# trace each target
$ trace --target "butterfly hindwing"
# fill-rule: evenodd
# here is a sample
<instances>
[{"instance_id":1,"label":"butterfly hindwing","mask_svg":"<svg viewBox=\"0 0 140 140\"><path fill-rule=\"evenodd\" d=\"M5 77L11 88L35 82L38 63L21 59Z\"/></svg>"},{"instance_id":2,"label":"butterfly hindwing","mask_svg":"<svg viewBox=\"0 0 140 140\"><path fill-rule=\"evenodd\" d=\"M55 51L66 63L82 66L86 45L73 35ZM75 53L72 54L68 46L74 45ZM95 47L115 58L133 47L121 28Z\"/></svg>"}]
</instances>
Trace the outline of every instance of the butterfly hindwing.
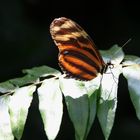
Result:
<instances>
[{"instance_id":1,"label":"butterfly hindwing","mask_svg":"<svg viewBox=\"0 0 140 140\"><path fill-rule=\"evenodd\" d=\"M105 64L101 57L99 52L96 48L94 43L88 35L78 24L71 20L67 18L63 17L56 19L51 23L50 30L52 37L53 38L56 45L58 46L59 50L59 64L62 69L67 76L68 77L72 77L76 79L83 80L90 80L94 78L99 74L97 73L101 73L102 69L104 68Z\"/></svg>"}]
</instances>

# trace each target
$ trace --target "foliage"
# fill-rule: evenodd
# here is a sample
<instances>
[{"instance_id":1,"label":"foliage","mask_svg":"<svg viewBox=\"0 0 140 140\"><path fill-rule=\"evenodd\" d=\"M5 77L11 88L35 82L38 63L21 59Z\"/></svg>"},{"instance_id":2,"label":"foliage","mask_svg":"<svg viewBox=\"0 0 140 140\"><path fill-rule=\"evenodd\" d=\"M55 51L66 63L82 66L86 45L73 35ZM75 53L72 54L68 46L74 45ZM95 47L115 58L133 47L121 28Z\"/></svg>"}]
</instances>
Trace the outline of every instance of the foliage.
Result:
<instances>
[{"instance_id":1,"label":"foliage","mask_svg":"<svg viewBox=\"0 0 140 140\"><path fill-rule=\"evenodd\" d=\"M23 73L26 74L24 77L12 79L2 83L0 83L0 91L2 95L0 97L0 140L14 140L14 136L19 140L20 140L22 136L29 109L33 98L33 94L37 92L39 99L39 110L43 121L44 127L45 132L49 140L54 140L59 132L63 114L63 104L62 100L63 94L66 103L68 112L74 127L75 131L75 140L86 140L91 127L94 121L95 116L97 115L105 138L107 140L109 137L114 122L115 114L117 106L117 92L119 79L119 75L122 73L127 80L131 99L133 104L136 111L137 116L140 120L140 92L139 88L140 82L140 59L139 57L127 55L125 56L121 48L115 45L107 51L101 51L102 57L107 64L111 60L112 66L109 66L106 72L102 75L99 74L96 78L90 81L80 81L72 79L68 79L63 76L59 71L52 68L46 66L36 67L31 69L23 70Z\"/></svg>"}]
</instances>

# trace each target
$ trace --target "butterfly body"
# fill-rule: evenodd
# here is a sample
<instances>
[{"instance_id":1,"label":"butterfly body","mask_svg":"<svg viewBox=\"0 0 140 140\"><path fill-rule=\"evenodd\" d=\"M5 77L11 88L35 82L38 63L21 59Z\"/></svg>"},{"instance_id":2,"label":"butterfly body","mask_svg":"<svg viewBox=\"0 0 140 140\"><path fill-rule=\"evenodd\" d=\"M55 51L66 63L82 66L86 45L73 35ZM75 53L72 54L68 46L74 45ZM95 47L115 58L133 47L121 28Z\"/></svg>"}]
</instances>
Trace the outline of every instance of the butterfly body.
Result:
<instances>
[{"instance_id":1,"label":"butterfly body","mask_svg":"<svg viewBox=\"0 0 140 140\"><path fill-rule=\"evenodd\" d=\"M60 18L54 19L50 26L50 32L55 43L58 47L59 51L59 57L58 55L59 64L61 68L64 72L66 75L66 77L72 77L76 79L88 81L86 80L90 80L96 77L100 73L102 74L106 65L103 60L101 56L94 43L87 33L75 22L67 18L63 17Z\"/></svg>"}]
</instances>

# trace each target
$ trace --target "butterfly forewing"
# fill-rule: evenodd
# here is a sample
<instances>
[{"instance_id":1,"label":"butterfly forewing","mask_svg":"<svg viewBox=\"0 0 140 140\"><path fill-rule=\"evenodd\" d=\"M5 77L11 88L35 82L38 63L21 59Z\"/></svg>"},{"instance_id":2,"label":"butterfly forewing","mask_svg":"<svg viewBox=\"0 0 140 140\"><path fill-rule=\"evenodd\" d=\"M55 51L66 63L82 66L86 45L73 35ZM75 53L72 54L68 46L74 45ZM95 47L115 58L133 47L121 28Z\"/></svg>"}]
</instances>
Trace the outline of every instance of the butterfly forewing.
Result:
<instances>
[{"instance_id":1,"label":"butterfly forewing","mask_svg":"<svg viewBox=\"0 0 140 140\"><path fill-rule=\"evenodd\" d=\"M76 79L83 80L90 80L94 78L100 73L102 73L103 67L104 69L105 64L99 52L96 48L94 43L88 35L78 24L71 20L67 18L63 17L55 19L54 20L50 26L50 31L56 45L58 46L59 50L59 64L62 69L67 76L68 77L72 77Z\"/></svg>"}]
</instances>

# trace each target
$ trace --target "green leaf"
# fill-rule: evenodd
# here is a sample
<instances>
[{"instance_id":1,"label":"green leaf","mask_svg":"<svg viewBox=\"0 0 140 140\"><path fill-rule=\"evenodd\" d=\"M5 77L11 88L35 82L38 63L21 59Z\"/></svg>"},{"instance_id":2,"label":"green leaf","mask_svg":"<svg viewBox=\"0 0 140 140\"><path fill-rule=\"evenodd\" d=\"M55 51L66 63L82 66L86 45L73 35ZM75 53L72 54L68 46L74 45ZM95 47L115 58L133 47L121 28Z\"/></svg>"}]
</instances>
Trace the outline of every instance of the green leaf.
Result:
<instances>
[{"instance_id":1,"label":"green leaf","mask_svg":"<svg viewBox=\"0 0 140 140\"><path fill-rule=\"evenodd\" d=\"M111 132L112 127L114 122L115 115L117 104L117 96L118 80L119 76L120 72L121 72L119 68L114 68L116 69L111 69L112 73L103 74L103 76L100 89L101 94L100 97L98 107L98 111L97 113L100 124L104 135L106 140L108 139Z\"/></svg>"},{"instance_id":2,"label":"green leaf","mask_svg":"<svg viewBox=\"0 0 140 140\"><path fill-rule=\"evenodd\" d=\"M29 84L35 83L37 81L38 77L36 77L29 75L25 75L27 76L22 77L9 80L9 82L15 86L16 88L19 87Z\"/></svg>"},{"instance_id":3,"label":"green leaf","mask_svg":"<svg viewBox=\"0 0 140 140\"><path fill-rule=\"evenodd\" d=\"M132 55L125 55L125 57L123 63L122 62L123 67L130 66L137 64L140 64L140 57Z\"/></svg>"},{"instance_id":4,"label":"green leaf","mask_svg":"<svg viewBox=\"0 0 140 140\"><path fill-rule=\"evenodd\" d=\"M12 91L15 87L15 86L8 81L0 83L0 93L4 93Z\"/></svg>"},{"instance_id":5,"label":"green leaf","mask_svg":"<svg viewBox=\"0 0 140 140\"><path fill-rule=\"evenodd\" d=\"M92 93L99 87L99 84L97 84L96 77L94 80L96 81L94 84L93 80L90 84L90 82L85 82L79 81L72 79L68 79L62 78L61 77L60 82L61 89L65 97L65 99L69 115L74 126L75 132L75 136L76 140L85 140L88 134L92 124L95 117L96 111L96 94Z\"/></svg>"},{"instance_id":6,"label":"green leaf","mask_svg":"<svg viewBox=\"0 0 140 140\"><path fill-rule=\"evenodd\" d=\"M10 116L8 111L8 107L9 99L10 101L9 95L2 95L4 96L0 96L0 140L14 140L14 137L12 133L11 125L10 120Z\"/></svg>"},{"instance_id":7,"label":"green leaf","mask_svg":"<svg viewBox=\"0 0 140 140\"><path fill-rule=\"evenodd\" d=\"M28 74L22 77L11 79L5 82L1 83L0 84L0 93L13 92L13 90L19 87L24 86L28 84L31 84L39 82L39 78L41 77L54 76L59 76L62 74L59 71L49 67L45 66L41 66L39 67L35 67L31 69L22 70L24 71L22 72Z\"/></svg>"},{"instance_id":8,"label":"green leaf","mask_svg":"<svg viewBox=\"0 0 140 140\"><path fill-rule=\"evenodd\" d=\"M116 44L117 45L113 45L109 50L101 50L100 52L105 62L107 63L111 61L111 63L117 65L118 63L119 65L122 60L123 60L124 56L124 52L123 52L121 47L120 47Z\"/></svg>"},{"instance_id":9,"label":"green leaf","mask_svg":"<svg viewBox=\"0 0 140 140\"><path fill-rule=\"evenodd\" d=\"M31 85L33 86L28 86L20 88L15 90L14 94L12 95L10 99L9 108L11 123L12 130L15 137L19 140L21 139L23 132L24 128L28 113L28 110L30 106L33 96L33 92L36 90L36 86Z\"/></svg>"},{"instance_id":10,"label":"green leaf","mask_svg":"<svg viewBox=\"0 0 140 140\"><path fill-rule=\"evenodd\" d=\"M30 75L38 77L42 77L50 75L59 76L61 73L57 70L53 68L46 66L41 66L39 67L35 67L31 69L27 69L23 70L23 73L26 73Z\"/></svg>"},{"instance_id":11,"label":"green leaf","mask_svg":"<svg viewBox=\"0 0 140 140\"><path fill-rule=\"evenodd\" d=\"M133 104L136 111L136 114L139 119L140 119L140 58L135 56L127 56L127 57L124 62L123 65L124 66L123 69L123 74L125 78L126 78L128 83L128 87L131 99Z\"/></svg>"},{"instance_id":12,"label":"green leaf","mask_svg":"<svg viewBox=\"0 0 140 140\"><path fill-rule=\"evenodd\" d=\"M56 137L59 131L62 119L63 109L62 98L62 94L59 87L59 81L57 78L57 80L53 78L51 79L44 80L41 86L38 90L39 102L39 108L43 121L46 134L49 140L54 140Z\"/></svg>"},{"instance_id":13,"label":"green leaf","mask_svg":"<svg viewBox=\"0 0 140 140\"><path fill-rule=\"evenodd\" d=\"M87 129L86 136L87 134L86 138L87 137L91 127L93 124L94 119L95 119L97 107L97 99L99 92L99 88L101 79L101 75L98 76L98 77L90 81L85 83L85 86L87 91L89 102L89 117L88 115L89 119L88 117Z\"/></svg>"},{"instance_id":14,"label":"green leaf","mask_svg":"<svg viewBox=\"0 0 140 140\"><path fill-rule=\"evenodd\" d=\"M72 79L61 79L61 87L63 94L64 94L67 107L69 114L70 117L74 126L75 130L75 134L76 140L84 140L86 135L87 126L89 113L89 107L88 96L84 87L84 83L82 82L77 81Z\"/></svg>"}]
</instances>

